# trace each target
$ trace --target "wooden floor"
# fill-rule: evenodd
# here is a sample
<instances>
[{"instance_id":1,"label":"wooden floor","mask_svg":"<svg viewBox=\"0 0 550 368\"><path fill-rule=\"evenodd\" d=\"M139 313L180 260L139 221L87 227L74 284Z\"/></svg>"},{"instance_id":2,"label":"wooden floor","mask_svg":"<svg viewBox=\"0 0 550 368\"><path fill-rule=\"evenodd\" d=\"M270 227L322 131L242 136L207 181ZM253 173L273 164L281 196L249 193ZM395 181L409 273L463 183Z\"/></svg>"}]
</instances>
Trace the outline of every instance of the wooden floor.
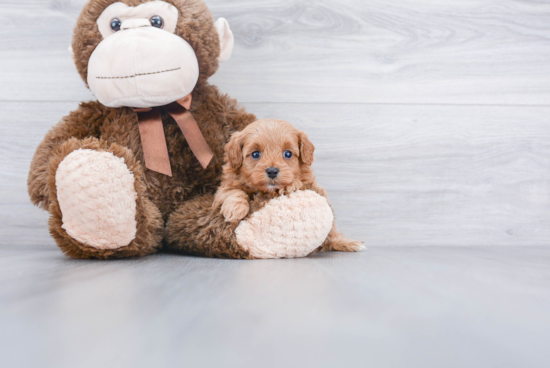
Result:
<instances>
[{"instance_id":1,"label":"wooden floor","mask_svg":"<svg viewBox=\"0 0 550 368\"><path fill-rule=\"evenodd\" d=\"M0 254L0 359L3 367L337 367L480 367L548 367L550 330L550 247L373 247L360 254L318 254L304 259L253 261L203 259L164 254L139 259L107 262L69 260L53 248L37 251L5 250Z\"/></svg>"},{"instance_id":2,"label":"wooden floor","mask_svg":"<svg viewBox=\"0 0 550 368\"><path fill-rule=\"evenodd\" d=\"M307 132L316 147L315 174L331 196L339 227L348 235L365 241L370 250L360 254L320 254L305 259L249 262L213 260L162 254L141 259L110 262L73 261L62 256L47 232L47 214L31 206L26 193L26 178L33 152L47 131L81 101L94 98L78 76L67 52L75 20L86 0L0 0L0 323L0 367L174 367L252 367L321 366L364 367L544 367L549 360L550 322L550 45L550 2L529 0L232 0L207 0L214 16L227 18L237 39L233 56L211 80L259 117L284 118Z\"/></svg>"}]
</instances>

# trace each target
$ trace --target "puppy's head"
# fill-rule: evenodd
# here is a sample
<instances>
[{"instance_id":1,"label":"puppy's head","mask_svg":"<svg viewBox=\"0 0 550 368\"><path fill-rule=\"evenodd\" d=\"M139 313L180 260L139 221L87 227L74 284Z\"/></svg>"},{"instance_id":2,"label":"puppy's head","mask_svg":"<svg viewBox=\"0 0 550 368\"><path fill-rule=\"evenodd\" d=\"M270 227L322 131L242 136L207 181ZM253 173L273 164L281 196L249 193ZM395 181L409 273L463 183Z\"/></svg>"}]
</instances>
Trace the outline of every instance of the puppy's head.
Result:
<instances>
[{"instance_id":1,"label":"puppy's head","mask_svg":"<svg viewBox=\"0 0 550 368\"><path fill-rule=\"evenodd\" d=\"M263 119L249 125L242 131L234 134L225 148L227 165L245 185L262 192L267 192L285 188L301 178L303 170L311 165L313 161L314 146L309 140L306 134L296 129L289 123L281 120Z\"/></svg>"}]
</instances>

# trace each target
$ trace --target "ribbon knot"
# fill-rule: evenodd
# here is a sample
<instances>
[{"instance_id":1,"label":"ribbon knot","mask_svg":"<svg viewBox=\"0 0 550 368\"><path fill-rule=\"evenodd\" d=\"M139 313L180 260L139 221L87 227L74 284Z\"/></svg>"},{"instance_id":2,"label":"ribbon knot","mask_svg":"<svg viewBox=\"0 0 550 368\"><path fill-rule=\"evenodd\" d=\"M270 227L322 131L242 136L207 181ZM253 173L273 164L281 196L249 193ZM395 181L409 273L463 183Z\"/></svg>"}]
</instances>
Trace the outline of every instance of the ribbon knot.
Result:
<instances>
[{"instance_id":1,"label":"ribbon knot","mask_svg":"<svg viewBox=\"0 0 550 368\"><path fill-rule=\"evenodd\" d=\"M172 174L168 151L161 116L161 109L165 111L172 116L178 125L188 143L189 147L204 169L207 167L213 157L213 154L202 134L195 119L189 110L191 106L192 98L190 94L177 101L165 106L152 108L133 108L138 116L140 136L144 155L145 165L148 169L164 174L171 177Z\"/></svg>"}]
</instances>

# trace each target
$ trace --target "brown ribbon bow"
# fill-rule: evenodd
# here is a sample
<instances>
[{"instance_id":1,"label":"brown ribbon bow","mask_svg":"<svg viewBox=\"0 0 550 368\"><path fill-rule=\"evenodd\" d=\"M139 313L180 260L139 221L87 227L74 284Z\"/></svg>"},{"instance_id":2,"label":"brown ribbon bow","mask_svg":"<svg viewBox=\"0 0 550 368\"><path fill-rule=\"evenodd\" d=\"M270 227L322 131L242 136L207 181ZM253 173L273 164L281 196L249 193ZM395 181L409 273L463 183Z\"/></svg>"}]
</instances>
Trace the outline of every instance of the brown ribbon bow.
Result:
<instances>
[{"instance_id":1,"label":"brown ribbon bow","mask_svg":"<svg viewBox=\"0 0 550 368\"><path fill-rule=\"evenodd\" d=\"M167 175L171 177L172 175L168 151L161 116L161 109L163 109L172 116L180 128L187 141L190 148L204 169L207 167L213 157L213 154L209 147L200 130L195 119L189 110L191 105L192 100L191 93L183 98L168 105L157 108L134 108L133 110L138 114L139 128L146 168Z\"/></svg>"}]
</instances>

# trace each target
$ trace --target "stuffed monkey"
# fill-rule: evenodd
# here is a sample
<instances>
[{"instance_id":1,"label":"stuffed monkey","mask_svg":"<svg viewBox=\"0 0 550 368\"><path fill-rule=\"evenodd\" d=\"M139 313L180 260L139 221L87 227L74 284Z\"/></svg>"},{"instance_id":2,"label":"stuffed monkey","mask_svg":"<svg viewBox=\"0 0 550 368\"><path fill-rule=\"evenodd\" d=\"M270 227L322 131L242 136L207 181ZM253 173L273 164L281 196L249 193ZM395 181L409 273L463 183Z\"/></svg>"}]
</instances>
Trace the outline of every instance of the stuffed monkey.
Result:
<instances>
[{"instance_id":1,"label":"stuffed monkey","mask_svg":"<svg viewBox=\"0 0 550 368\"><path fill-rule=\"evenodd\" d=\"M193 215L198 222L207 220L209 200L201 201L201 197L209 198L220 183L225 145L233 132L241 130L257 119L207 81L216 72L219 62L229 59L233 46L233 35L226 20L221 18L215 22L203 0L89 0L80 14L74 32L72 51L77 70L98 101L83 103L49 131L35 153L28 178L28 189L32 202L50 212L49 229L57 244L66 255L76 258L108 259L148 255L160 251L168 238L176 248L179 241L177 224L170 224L171 214L186 215L181 211L197 211ZM241 247L238 242L227 244L227 249L214 254L205 246L195 245L192 253L197 255L247 258L248 250ZM264 237L271 229L257 229L255 236ZM220 223L220 234L228 225ZM193 207L183 205L193 199ZM205 213L204 220L196 215Z\"/></svg>"}]
</instances>

